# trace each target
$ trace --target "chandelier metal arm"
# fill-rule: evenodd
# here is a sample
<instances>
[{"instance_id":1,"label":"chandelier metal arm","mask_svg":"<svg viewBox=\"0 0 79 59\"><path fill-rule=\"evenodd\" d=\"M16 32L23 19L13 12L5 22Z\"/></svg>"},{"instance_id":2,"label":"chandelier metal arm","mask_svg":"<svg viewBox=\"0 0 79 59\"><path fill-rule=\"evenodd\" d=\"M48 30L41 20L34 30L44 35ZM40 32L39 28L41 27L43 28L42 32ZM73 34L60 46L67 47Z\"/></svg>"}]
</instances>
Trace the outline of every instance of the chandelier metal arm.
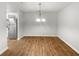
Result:
<instances>
[{"instance_id":1,"label":"chandelier metal arm","mask_svg":"<svg viewBox=\"0 0 79 59\"><path fill-rule=\"evenodd\" d=\"M41 19L42 14L41 16L41 3L39 3L39 16Z\"/></svg>"}]
</instances>

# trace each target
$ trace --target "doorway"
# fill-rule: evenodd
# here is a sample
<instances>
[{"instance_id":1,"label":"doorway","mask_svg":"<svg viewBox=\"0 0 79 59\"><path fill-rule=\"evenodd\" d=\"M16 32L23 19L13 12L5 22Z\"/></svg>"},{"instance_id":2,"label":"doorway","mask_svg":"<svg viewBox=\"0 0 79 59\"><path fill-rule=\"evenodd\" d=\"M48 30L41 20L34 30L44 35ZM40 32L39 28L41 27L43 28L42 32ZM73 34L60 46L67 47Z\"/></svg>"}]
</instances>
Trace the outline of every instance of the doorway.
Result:
<instances>
[{"instance_id":1,"label":"doorway","mask_svg":"<svg viewBox=\"0 0 79 59\"><path fill-rule=\"evenodd\" d=\"M10 15L12 14L8 15L7 23L9 24L7 26L8 30L8 39L17 39L17 17L14 15Z\"/></svg>"}]
</instances>

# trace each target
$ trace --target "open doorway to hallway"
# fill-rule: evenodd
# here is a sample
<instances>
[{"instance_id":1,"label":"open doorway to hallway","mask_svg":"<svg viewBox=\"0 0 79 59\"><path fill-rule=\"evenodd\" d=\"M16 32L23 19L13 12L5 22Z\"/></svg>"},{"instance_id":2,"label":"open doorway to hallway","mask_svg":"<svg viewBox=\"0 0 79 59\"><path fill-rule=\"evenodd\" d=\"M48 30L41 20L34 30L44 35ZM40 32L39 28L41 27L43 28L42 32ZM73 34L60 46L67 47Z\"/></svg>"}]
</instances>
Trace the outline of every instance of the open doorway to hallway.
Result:
<instances>
[{"instance_id":1,"label":"open doorway to hallway","mask_svg":"<svg viewBox=\"0 0 79 59\"><path fill-rule=\"evenodd\" d=\"M16 13L7 13L7 23L8 35L8 39L16 39L17 41L18 36L17 32L18 34L18 24L17 26L18 21L17 23L18 19L16 15Z\"/></svg>"}]
</instances>

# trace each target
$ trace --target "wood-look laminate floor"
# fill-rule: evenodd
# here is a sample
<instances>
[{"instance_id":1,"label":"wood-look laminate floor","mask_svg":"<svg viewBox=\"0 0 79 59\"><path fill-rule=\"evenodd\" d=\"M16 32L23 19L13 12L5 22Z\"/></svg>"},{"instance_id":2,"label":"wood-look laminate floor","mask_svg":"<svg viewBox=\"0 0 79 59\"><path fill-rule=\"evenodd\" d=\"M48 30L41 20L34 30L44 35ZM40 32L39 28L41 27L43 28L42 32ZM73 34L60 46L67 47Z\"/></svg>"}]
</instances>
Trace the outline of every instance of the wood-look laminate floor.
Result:
<instances>
[{"instance_id":1,"label":"wood-look laminate floor","mask_svg":"<svg viewBox=\"0 0 79 59\"><path fill-rule=\"evenodd\" d=\"M79 54L78 54L73 50L66 44L61 40L59 38L55 37L23 37L22 39L18 40L10 40L8 41L9 45L8 43L9 49L2 54L2 56L78 56Z\"/></svg>"}]
</instances>

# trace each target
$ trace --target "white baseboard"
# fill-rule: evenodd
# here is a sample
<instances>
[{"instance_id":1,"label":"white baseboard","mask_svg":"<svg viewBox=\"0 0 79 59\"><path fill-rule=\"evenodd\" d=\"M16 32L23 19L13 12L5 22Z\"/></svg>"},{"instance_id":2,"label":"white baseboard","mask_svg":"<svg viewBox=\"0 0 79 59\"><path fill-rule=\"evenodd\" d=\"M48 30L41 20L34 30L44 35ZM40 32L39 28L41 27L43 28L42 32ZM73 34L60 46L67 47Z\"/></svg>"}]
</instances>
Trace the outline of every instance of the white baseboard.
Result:
<instances>
[{"instance_id":1,"label":"white baseboard","mask_svg":"<svg viewBox=\"0 0 79 59\"><path fill-rule=\"evenodd\" d=\"M24 35L19 38L17 39L19 40L24 37L30 36L28 37L33 36L39 36L43 37L41 36L52 37L57 37L57 35Z\"/></svg>"},{"instance_id":2,"label":"white baseboard","mask_svg":"<svg viewBox=\"0 0 79 59\"><path fill-rule=\"evenodd\" d=\"M22 37L18 37L18 41L19 40L23 37L25 36L20 36Z\"/></svg>"},{"instance_id":3,"label":"white baseboard","mask_svg":"<svg viewBox=\"0 0 79 59\"><path fill-rule=\"evenodd\" d=\"M57 37L57 35L23 35L26 36L40 36L43 37L41 36L52 37Z\"/></svg>"},{"instance_id":4,"label":"white baseboard","mask_svg":"<svg viewBox=\"0 0 79 59\"><path fill-rule=\"evenodd\" d=\"M8 48L7 46L6 48L1 51L0 50L0 55L5 52Z\"/></svg>"},{"instance_id":5,"label":"white baseboard","mask_svg":"<svg viewBox=\"0 0 79 59\"><path fill-rule=\"evenodd\" d=\"M70 47L76 52L79 54L79 51L66 41L65 41L63 37L59 36L56 37L58 37L63 41Z\"/></svg>"}]
</instances>

